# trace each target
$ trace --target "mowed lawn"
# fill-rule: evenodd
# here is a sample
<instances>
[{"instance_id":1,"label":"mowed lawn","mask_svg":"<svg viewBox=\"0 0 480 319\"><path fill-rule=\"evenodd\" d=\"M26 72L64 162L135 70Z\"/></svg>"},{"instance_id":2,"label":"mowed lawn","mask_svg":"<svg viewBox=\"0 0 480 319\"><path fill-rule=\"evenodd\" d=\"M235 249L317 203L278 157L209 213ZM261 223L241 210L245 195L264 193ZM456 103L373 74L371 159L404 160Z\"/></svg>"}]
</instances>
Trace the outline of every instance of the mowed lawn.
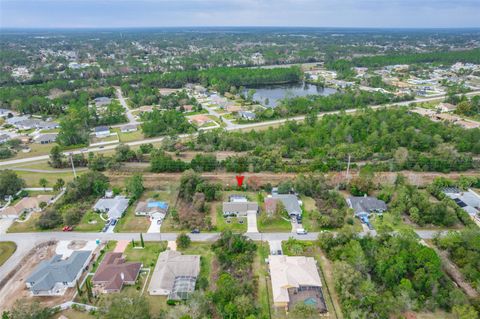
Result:
<instances>
[{"instance_id":1,"label":"mowed lawn","mask_svg":"<svg viewBox=\"0 0 480 319\"><path fill-rule=\"evenodd\" d=\"M17 247L15 243L11 242L0 242L0 266L1 266L12 256L15 251Z\"/></svg>"},{"instance_id":2,"label":"mowed lawn","mask_svg":"<svg viewBox=\"0 0 480 319\"><path fill-rule=\"evenodd\" d=\"M141 197L140 200L133 203L127 210L124 217L119 220L118 224L115 228L115 232L122 232L145 233L148 229L151 224L148 217L144 216L135 216L135 209L139 201L143 201L151 200L167 202L171 208L175 202L178 190L177 191L178 185L174 184L165 184L156 189L149 189L144 192ZM167 216L171 215L167 213Z\"/></svg>"}]
</instances>

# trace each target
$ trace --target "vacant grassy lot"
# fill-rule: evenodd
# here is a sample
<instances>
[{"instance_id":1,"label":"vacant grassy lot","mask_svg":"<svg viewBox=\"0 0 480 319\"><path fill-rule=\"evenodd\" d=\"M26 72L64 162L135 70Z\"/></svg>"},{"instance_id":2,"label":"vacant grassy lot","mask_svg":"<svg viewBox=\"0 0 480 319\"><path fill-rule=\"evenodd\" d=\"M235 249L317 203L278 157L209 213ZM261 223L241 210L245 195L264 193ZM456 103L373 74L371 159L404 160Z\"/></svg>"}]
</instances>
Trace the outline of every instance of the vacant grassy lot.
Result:
<instances>
[{"instance_id":1,"label":"vacant grassy lot","mask_svg":"<svg viewBox=\"0 0 480 319\"><path fill-rule=\"evenodd\" d=\"M56 183L57 179L61 178L67 183L71 181L74 177L73 172L57 172L47 173L19 171L16 171L13 169L17 174L20 177L25 180L27 187L39 187L39 180L44 177L48 182L48 186L50 187ZM86 171L77 171L77 176L81 174Z\"/></svg>"},{"instance_id":2,"label":"vacant grassy lot","mask_svg":"<svg viewBox=\"0 0 480 319\"><path fill-rule=\"evenodd\" d=\"M92 210L88 210L82 218L79 224L75 226L75 231L96 232L100 232L104 226L105 225L105 221L101 219L100 215Z\"/></svg>"},{"instance_id":3,"label":"vacant grassy lot","mask_svg":"<svg viewBox=\"0 0 480 319\"><path fill-rule=\"evenodd\" d=\"M292 228L290 221L280 218L263 218L263 216L260 216L257 220L257 225L259 232L289 232L293 229Z\"/></svg>"},{"instance_id":4,"label":"vacant grassy lot","mask_svg":"<svg viewBox=\"0 0 480 319\"><path fill-rule=\"evenodd\" d=\"M16 244L12 242L0 242L0 266L2 266L10 257L15 252L16 248Z\"/></svg>"},{"instance_id":5,"label":"vacant grassy lot","mask_svg":"<svg viewBox=\"0 0 480 319\"><path fill-rule=\"evenodd\" d=\"M145 246L143 249L141 246L140 239L139 235L133 236L132 237L135 241L135 247L133 247L131 243L128 245L124 253L126 256L126 260L130 262L142 262L144 268L151 268L152 272L155 265L159 254L165 250L167 246L167 242L164 241L160 242L145 242Z\"/></svg>"},{"instance_id":6,"label":"vacant grassy lot","mask_svg":"<svg viewBox=\"0 0 480 319\"><path fill-rule=\"evenodd\" d=\"M41 213L32 213L32 214L28 220L24 222L19 222L17 221L13 223L10 227L7 232L9 233L26 232L34 232L41 231L41 230L37 228L36 223L37 222L39 218Z\"/></svg>"}]
</instances>

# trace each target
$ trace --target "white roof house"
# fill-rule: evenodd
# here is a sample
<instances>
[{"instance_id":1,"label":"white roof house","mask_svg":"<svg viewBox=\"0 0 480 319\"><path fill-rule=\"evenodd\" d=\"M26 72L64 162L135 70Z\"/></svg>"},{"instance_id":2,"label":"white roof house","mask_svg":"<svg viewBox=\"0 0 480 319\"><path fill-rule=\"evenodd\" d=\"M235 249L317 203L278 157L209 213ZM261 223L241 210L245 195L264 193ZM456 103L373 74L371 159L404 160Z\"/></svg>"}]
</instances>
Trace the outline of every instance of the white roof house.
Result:
<instances>
[{"instance_id":1,"label":"white roof house","mask_svg":"<svg viewBox=\"0 0 480 319\"><path fill-rule=\"evenodd\" d=\"M124 196L117 196L113 198L103 198L99 199L93 208L95 211L99 211L107 214L110 219L116 219L121 218L124 213L128 207L129 203L129 199Z\"/></svg>"},{"instance_id":2,"label":"white roof house","mask_svg":"<svg viewBox=\"0 0 480 319\"><path fill-rule=\"evenodd\" d=\"M291 296L292 292L288 288L295 288L299 289L308 287L311 288L322 288L322 283L317 268L315 259L312 257L297 256L271 255L268 257L270 276L271 278L273 299L275 306L283 307L287 307L291 301Z\"/></svg>"},{"instance_id":3,"label":"white roof house","mask_svg":"<svg viewBox=\"0 0 480 319\"><path fill-rule=\"evenodd\" d=\"M195 289L196 280L200 272L200 255L183 255L179 252L171 250L166 250L159 255L148 289L150 295L168 295L170 299L176 300L187 299L188 297Z\"/></svg>"}]
</instances>

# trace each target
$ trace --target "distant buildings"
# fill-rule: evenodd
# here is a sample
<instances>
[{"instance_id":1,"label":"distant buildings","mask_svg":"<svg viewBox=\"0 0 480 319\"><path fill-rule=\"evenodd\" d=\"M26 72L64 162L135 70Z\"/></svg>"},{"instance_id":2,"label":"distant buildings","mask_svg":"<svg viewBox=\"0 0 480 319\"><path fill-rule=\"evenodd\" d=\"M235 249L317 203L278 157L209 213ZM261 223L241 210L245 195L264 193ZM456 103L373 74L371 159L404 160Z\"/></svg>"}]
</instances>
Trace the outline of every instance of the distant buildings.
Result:
<instances>
[{"instance_id":1,"label":"distant buildings","mask_svg":"<svg viewBox=\"0 0 480 319\"><path fill-rule=\"evenodd\" d=\"M67 289L75 286L76 282L80 277L83 271L87 266L90 260L91 255L91 251L75 251L67 259L63 260L61 255L56 255L48 261L42 261L26 279L26 285L34 296L59 296L64 294Z\"/></svg>"},{"instance_id":2,"label":"distant buildings","mask_svg":"<svg viewBox=\"0 0 480 319\"><path fill-rule=\"evenodd\" d=\"M271 197L267 197L265 200L266 209L267 213L272 213L275 211L278 201L282 202L282 203L290 217L296 217L302 215L301 202L296 195L292 194L281 194L273 193Z\"/></svg>"},{"instance_id":3,"label":"distant buildings","mask_svg":"<svg viewBox=\"0 0 480 319\"><path fill-rule=\"evenodd\" d=\"M239 111L238 113L241 118L248 120L255 120L256 118L256 114L252 112L248 111Z\"/></svg>"},{"instance_id":4,"label":"distant buildings","mask_svg":"<svg viewBox=\"0 0 480 319\"><path fill-rule=\"evenodd\" d=\"M195 116L190 117L189 121L199 127L203 126L213 121L213 120L208 117L208 116L201 114L197 115L193 115Z\"/></svg>"},{"instance_id":5,"label":"distant buildings","mask_svg":"<svg viewBox=\"0 0 480 319\"><path fill-rule=\"evenodd\" d=\"M110 136L110 130L108 126L98 126L100 127L95 127L94 132L96 137L99 138L104 138Z\"/></svg>"},{"instance_id":6,"label":"distant buildings","mask_svg":"<svg viewBox=\"0 0 480 319\"><path fill-rule=\"evenodd\" d=\"M171 300L183 300L188 299L189 295L194 292L197 278L200 272L200 255L183 255L179 252L171 250L166 250L159 255L150 283L148 290L150 295L165 295Z\"/></svg>"},{"instance_id":7,"label":"distant buildings","mask_svg":"<svg viewBox=\"0 0 480 319\"><path fill-rule=\"evenodd\" d=\"M40 134L36 135L33 139L34 142L38 144L48 144L53 143L55 142L58 135L58 133L46 133L44 134Z\"/></svg>"},{"instance_id":8,"label":"distant buildings","mask_svg":"<svg viewBox=\"0 0 480 319\"><path fill-rule=\"evenodd\" d=\"M137 125L129 124L130 125L125 125L121 127L121 132L124 133L133 132L138 130L138 129Z\"/></svg>"},{"instance_id":9,"label":"distant buildings","mask_svg":"<svg viewBox=\"0 0 480 319\"><path fill-rule=\"evenodd\" d=\"M112 100L108 97L98 97L94 99L95 105L98 107L104 107L110 104Z\"/></svg>"},{"instance_id":10,"label":"distant buildings","mask_svg":"<svg viewBox=\"0 0 480 319\"><path fill-rule=\"evenodd\" d=\"M6 123L14 126L18 129L22 130L39 129L55 129L59 127L59 125L57 122L49 121L44 121L40 119L32 118L29 116L25 115L23 116L16 116L6 119Z\"/></svg>"},{"instance_id":11,"label":"distant buildings","mask_svg":"<svg viewBox=\"0 0 480 319\"><path fill-rule=\"evenodd\" d=\"M470 189L466 191L463 191L455 187L448 187L443 190L446 196L447 196L456 202L459 207L460 207L471 216L476 217L480 214L480 197L477 193Z\"/></svg>"}]
</instances>

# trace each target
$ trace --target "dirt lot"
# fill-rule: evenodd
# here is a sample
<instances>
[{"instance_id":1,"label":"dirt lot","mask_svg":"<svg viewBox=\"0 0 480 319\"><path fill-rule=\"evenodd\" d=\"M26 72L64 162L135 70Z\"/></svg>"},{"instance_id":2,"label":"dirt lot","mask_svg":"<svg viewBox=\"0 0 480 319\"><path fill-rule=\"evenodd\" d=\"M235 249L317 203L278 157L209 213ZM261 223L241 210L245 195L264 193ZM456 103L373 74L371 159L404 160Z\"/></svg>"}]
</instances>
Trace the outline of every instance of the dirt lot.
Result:
<instances>
[{"instance_id":1,"label":"dirt lot","mask_svg":"<svg viewBox=\"0 0 480 319\"><path fill-rule=\"evenodd\" d=\"M424 172L402 171L401 173L405 176L410 183L421 186L431 183L435 177L443 176L452 179L458 179L461 175L468 176L479 176L479 171L471 171L456 173L458 172L446 174L431 172ZM182 173L143 173L145 188L154 188L163 182L178 182ZM254 176L258 178L260 184L267 183L277 184L286 179L293 179L298 174L292 173L275 173L263 172L261 173L244 173L245 181ZM202 176L208 180L221 183L225 185L236 185L235 173L217 172L211 173L203 173ZM120 172L106 172L112 184L124 185L124 179L131 176L132 172ZM376 178L375 182L381 184L394 182L398 172L382 172L376 174ZM333 172L326 175L333 184L345 182L346 172ZM350 175L352 178L358 173L352 171Z\"/></svg>"},{"instance_id":2,"label":"dirt lot","mask_svg":"<svg viewBox=\"0 0 480 319\"><path fill-rule=\"evenodd\" d=\"M55 306L72 299L76 289L70 288L63 296L47 297L32 297L29 290L25 287L25 280L39 263L43 260L47 260L55 255L56 242L49 242L40 245L30 251L25 257L19 265L14 274L5 285L0 294L0 309L8 309L12 307L17 300L24 299L28 301L38 301L44 306ZM80 241L72 243L67 247L77 249L83 247L86 243Z\"/></svg>"}]
</instances>

